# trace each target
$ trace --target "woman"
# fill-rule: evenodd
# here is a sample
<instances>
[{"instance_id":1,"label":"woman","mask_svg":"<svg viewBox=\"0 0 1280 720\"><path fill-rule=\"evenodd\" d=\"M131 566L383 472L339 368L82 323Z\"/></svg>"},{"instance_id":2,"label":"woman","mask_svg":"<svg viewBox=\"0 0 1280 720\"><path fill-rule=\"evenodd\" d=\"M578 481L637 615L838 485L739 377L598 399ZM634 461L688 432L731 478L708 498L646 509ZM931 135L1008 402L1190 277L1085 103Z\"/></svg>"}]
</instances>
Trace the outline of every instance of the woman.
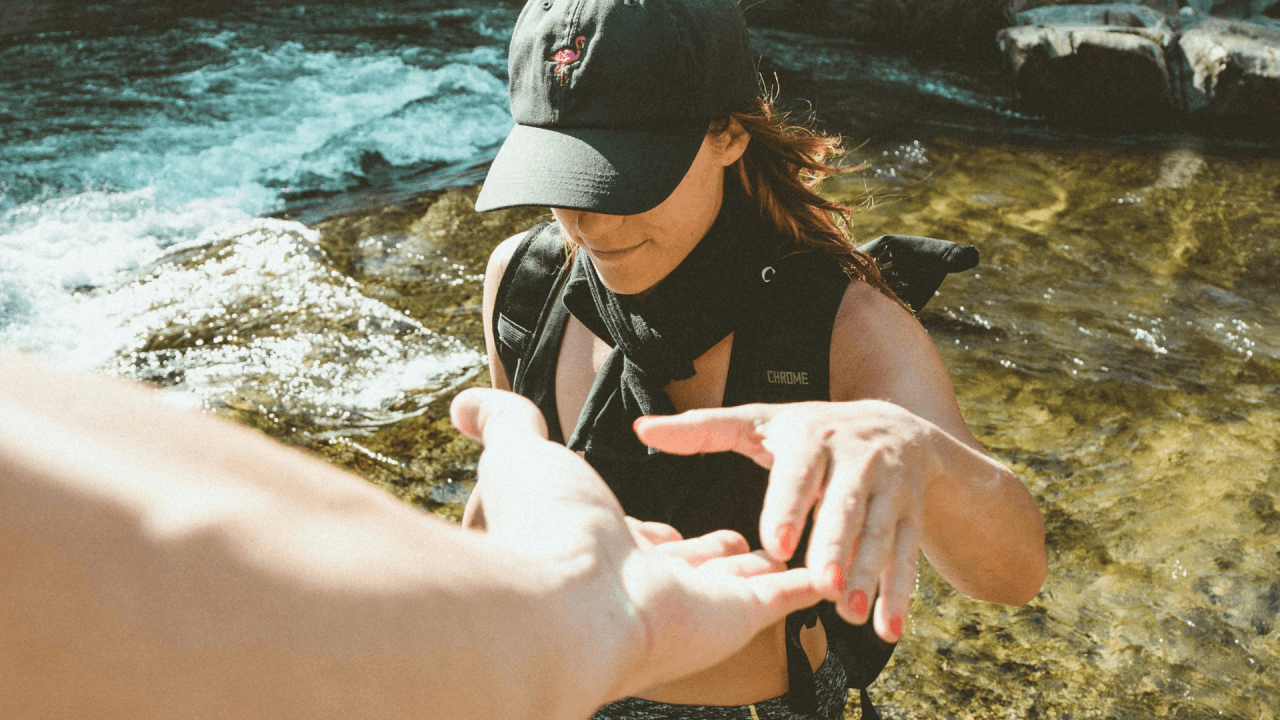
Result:
<instances>
[{"instance_id":1,"label":"woman","mask_svg":"<svg viewBox=\"0 0 1280 720\"><path fill-rule=\"evenodd\" d=\"M552 437L581 452L604 477L629 514L646 521L653 537L686 536L728 526L779 561L801 553L845 622L873 625L880 638L895 643L902 633L921 549L948 582L974 598L1022 605L1036 595L1046 574L1042 519L1028 491L1010 470L985 454L961 417L946 370L926 333L880 279L874 262L852 249L840 220L848 214L810 191L834 142L784 125L761 98L742 16L732 0L539 0L524 7L512 38L510 61L514 128L491 167L476 209L531 205L551 207L556 223L507 240L494 251L485 279L485 321L493 385L529 396L542 409ZM788 622L766 630L742 651L718 666L602 708L596 717L839 717L844 703L844 675L828 653L823 626ZM531 301L543 309L534 323L519 323L500 311L542 275L550 292ZM484 526L482 481L468 506L464 525ZM549 262L546 243L562 241L569 255ZM807 365L803 348L816 342L822 351L818 365ZM801 397L820 402L761 405ZM778 357L800 365L770 365Z\"/></svg>"}]
</instances>

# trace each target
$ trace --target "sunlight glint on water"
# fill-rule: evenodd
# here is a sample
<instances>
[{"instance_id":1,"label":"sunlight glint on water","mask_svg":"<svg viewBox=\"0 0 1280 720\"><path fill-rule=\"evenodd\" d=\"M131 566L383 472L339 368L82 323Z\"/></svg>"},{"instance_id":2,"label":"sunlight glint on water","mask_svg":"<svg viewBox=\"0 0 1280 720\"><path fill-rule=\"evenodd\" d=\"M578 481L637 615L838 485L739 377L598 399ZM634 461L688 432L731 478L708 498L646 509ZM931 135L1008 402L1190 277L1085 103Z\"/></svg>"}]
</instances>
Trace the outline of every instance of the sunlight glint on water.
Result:
<instances>
[{"instance_id":1,"label":"sunlight glint on water","mask_svg":"<svg viewBox=\"0 0 1280 720\"><path fill-rule=\"evenodd\" d=\"M1280 661L1275 632L1280 609L1280 515L1274 505L1280 490L1280 410L1275 403L1280 371L1280 337L1272 307L1280 218L1269 207L1280 163L1214 157L1180 148L1150 154L1118 147L1041 149L1014 145L977 146L942 140L925 144L926 166L911 152L866 148L868 171L830 184L856 198L877 193L882 201L855 218L868 238L880 232L927 234L974 243L984 255L978 270L951 278L922 318L950 366L963 408L981 442L1020 472L1039 500L1049 530L1050 578L1042 595L1025 609L1011 610L965 601L929 573L913 611L914 644L904 649L911 680L895 675L887 684L894 705L910 717L944 714L953 702L976 707L972 717L1192 717L1271 718L1280 689L1274 670Z\"/></svg>"}]
</instances>

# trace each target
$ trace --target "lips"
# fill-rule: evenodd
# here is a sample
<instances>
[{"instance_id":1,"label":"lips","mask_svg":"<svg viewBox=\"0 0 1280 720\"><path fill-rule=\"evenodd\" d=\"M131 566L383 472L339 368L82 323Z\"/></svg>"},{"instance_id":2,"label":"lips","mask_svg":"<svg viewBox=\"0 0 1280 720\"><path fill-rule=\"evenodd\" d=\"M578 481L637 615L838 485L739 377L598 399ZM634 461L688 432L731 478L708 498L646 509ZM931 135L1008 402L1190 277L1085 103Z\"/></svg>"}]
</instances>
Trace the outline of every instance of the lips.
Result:
<instances>
[{"instance_id":1,"label":"lips","mask_svg":"<svg viewBox=\"0 0 1280 720\"><path fill-rule=\"evenodd\" d=\"M612 250L603 250L597 249L585 244L582 245L593 259L597 259L605 261L612 261L622 259L626 257L647 243L647 239L637 244L627 248Z\"/></svg>"}]
</instances>

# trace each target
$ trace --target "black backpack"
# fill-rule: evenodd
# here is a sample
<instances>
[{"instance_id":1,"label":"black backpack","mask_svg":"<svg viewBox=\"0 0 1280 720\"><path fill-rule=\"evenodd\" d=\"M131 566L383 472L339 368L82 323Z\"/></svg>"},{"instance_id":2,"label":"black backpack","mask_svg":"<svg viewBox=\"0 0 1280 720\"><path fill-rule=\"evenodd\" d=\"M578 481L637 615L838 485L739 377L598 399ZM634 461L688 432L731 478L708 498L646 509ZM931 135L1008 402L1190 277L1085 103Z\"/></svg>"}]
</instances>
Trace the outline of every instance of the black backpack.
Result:
<instances>
[{"instance_id":1,"label":"black backpack","mask_svg":"<svg viewBox=\"0 0 1280 720\"><path fill-rule=\"evenodd\" d=\"M754 339L759 370L748 374L754 377L753 401L777 403L829 399L829 362L831 326L848 280L823 253L796 253L777 262L768 300ZM497 348L511 388L520 388L533 346L570 273L563 241L556 223L543 223L528 231L511 257L496 298L494 324ZM923 237L883 235L857 248L876 259L885 283L918 314L949 274L970 269L978 265L978 251L972 246ZM823 602L799 620L808 625L815 616L823 621L830 651L839 659L847 675L847 688L859 690L863 720L879 720L866 689L885 667L896 647L877 636L870 621L858 627L841 620L831 602ZM805 383L768 381L769 368L788 368L789 378L803 373ZM792 621L788 622L788 642L799 644Z\"/></svg>"}]
</instances>

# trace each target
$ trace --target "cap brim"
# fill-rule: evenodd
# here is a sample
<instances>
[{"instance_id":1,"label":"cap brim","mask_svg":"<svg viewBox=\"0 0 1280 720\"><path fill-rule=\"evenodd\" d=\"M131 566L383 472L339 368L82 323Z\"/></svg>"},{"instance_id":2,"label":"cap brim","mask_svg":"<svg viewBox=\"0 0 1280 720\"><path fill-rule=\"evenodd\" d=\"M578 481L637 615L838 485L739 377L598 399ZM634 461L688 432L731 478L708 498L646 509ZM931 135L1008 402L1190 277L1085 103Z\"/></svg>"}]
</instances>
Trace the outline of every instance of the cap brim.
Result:
<instances>
[{"instance_id":1,"label":"cap brim","mask_svg":"<svg viewBox=\"0 0 1280 720\"><path fill-rule=\"evenodd\" d=\"M547 129L516 124L495 157L475 205L478 212L521 206L555 207L619 215L644 213L662 203L676 189L696 157L707 130L706 124L673 129Z\"/></svg>"}]
</instances>

